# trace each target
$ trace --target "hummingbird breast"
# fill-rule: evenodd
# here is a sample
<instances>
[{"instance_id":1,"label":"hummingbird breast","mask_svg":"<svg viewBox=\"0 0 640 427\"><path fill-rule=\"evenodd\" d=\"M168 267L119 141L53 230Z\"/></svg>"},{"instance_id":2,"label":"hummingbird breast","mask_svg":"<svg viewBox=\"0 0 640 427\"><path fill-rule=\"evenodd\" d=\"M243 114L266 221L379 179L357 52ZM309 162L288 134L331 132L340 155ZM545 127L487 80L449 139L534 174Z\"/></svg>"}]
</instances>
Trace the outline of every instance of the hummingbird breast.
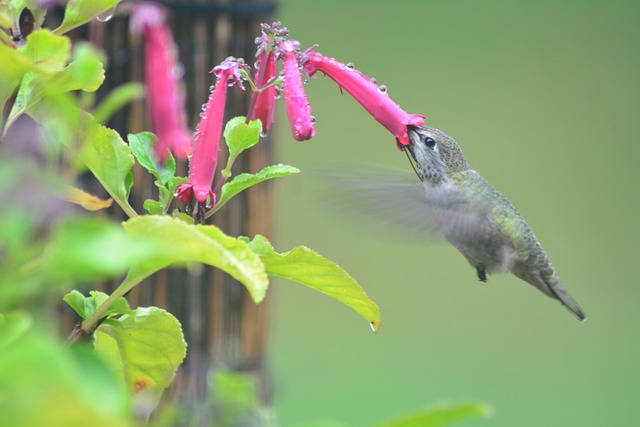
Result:
<instances>
[{"instance_id":1,"label":"hummingbird breast","mask_svg":"<svg viewBox=\"0 0 640 427\"><path fill-rule=\"evenodd\" d=\"M529 250L535 239L530 229L522 217L506 198L474 170L469 169L453 176L451 182L455 183L457 195L450 197L449 205L445 211L436 215L439 219L441 230L446 239L463 254L472 266L488 273L496 274L509 272L530 258ZM440 197L432 190L427 189L427 199Z\"/></svg>"}]
</instances>

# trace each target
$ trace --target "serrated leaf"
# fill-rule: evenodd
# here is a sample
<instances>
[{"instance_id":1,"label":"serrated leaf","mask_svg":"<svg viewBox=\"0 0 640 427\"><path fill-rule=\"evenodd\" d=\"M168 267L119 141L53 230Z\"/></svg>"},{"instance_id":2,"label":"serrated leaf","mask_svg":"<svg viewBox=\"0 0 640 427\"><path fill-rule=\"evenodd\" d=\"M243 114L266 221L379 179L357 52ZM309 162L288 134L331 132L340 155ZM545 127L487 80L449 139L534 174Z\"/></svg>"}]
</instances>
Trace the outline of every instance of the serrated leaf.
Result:
<instances>
[{"instance_id":1,"label":"serrated leaf","mask_svg":"<svg viewBox=\"0 0 640 427\"><path fill-rule=\"evenodd\" d=\"M98 16L115 8L120 1L121 0L70 0L66 6L63 20L59 27L53 31L57 34L63 34L98 17Z\"/></svg>"},{"instance_id":2,"label":"serrated leaf","mask_svg":"<svg viewBox=\"0 0 640 427\"><path fill-rule=\"evenodd\" d=\"M133 268L129 275L136 278L144 278L167 266L178 264L184 265L189 263L198 262L210 265L221 269L242 283L248 290L255 302L259 303L264 298L268 285L268 280L263 264L258 256L254 254L247 244L225 234L219 229L212 225L192 225L168 216L141 216L126 221L123 225L128 234L133 237L152 236L157 239L156 246L160 253Z\"/></svg>"},{"instance_id":3,"label":"serrated leaf","mask_svg":"<svg viewBox=\"0 0 640 427\"><path fill-rule=\"evenodd\" d=\"M464 403L466 404L448 405L444 405L411 415L387 422L375 425L374 427L438 427L448 425L462 419L476 417L488 417L491 413L491 408L484 404L478 403Z\"/></svg>"},{"instance_id":4,"label":"serrated leaf","mask_svg":"<svg viewBox=\"0 0 640 427\"><path fill-rule=\"evenodd\" d=\"M155 392L156 398L169 385L178 367L186 357L186 347L180 323L176 318L166 311L156 307L141 307L116 319L107 319L97 330L95 336L95 347L97 352L105 357L113 363L121 374L128 388L134 392L148 391Z\"/></svg>"},{"instance_id":5,"label":"serrated leaf","mask_svg":"<svg viewBox=\"0 0 640 427\"><path fill-rule=\"evenodd\" d=\"M235 157L243 151L255 145L259 140L262 129L262 123L258 120L249 121L249 124L245 124L246 118L241 116L232 119L227 122L223 135L231 155Z\"/></svg>"},{"instance_id":6,"label":"serrated leaf","mask_svg":"<svg viewBox=\"0 0 640 427\"><path fill-rule=\"evenodd\" d=\"M174 158L170 153L164 165L158 165L155 159L154 148L157 138L152 132L141 132L137 134L128 134L129 145L138 162L158 179L162 185L166 185L170 179L174 176L176 169L176 163Z\"/></svg>"},{"instance_id":7,"label":"serrated leaf","mask_svg":"<svg viewBox=\"0 0 640 427\"><path fill-rule=\"evenodd\" d=\"M301 171L295 167L279 164L266 167L256 174L243 173L234 177L231 181L224 184L221 190L220 200L218 200L215 210L217 210L234 196L240 192L252 186L267 180L299 173Z\"/></svg>"},{"instance_id":8,"label":"serrated leaf","mask_svg":"<svg viewBox=\"0 0 640 427\"><path fill-rule=\"evenodd\" d=\"M96 291L91 291L89 297L86 297L75 289L64 296L63 299L82 319L86 319L91 316L98 306L100 306L108 297L108 295L102 292ZM132 311L126 299L122 297L120 297L113 303L105 313L104 316L129 313Z\"/></svg>"},{"instance_id":9,"label":"serrated leaf","mask_svg":"<svg viewBox=\"0 0 640 427\"><path fill-rule=\"evenodd\" d=\"M362 287L349 274L336 264L303 245L284 253L277 253L269 242L264 236L256 235L249 245L254 252L259 255L265 266L267 274L291 280L327 295L335 299L349 307L366 319L370 324L373 330L377 331L381 322L379 307L367 295Z\"/></svg>"}]
</instances>

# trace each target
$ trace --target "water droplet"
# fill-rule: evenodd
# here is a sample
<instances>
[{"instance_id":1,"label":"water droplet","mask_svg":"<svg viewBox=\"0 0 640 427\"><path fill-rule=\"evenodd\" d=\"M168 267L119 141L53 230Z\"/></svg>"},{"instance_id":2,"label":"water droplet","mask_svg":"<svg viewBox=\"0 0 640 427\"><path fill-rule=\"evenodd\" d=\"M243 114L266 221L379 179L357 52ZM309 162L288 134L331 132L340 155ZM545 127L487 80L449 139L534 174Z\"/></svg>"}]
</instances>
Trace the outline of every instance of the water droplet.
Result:
<instances>
[{"instance_id":1,"label":"water droplet","mask_svg":"<svg viewBox=\"0 0 640 427\"><path fill-rule=\"evenodd\" d=\"M377 331L376 330L375 326L373 322L370 322L370 326L373 332Z\"/></svg>"},{"instance_id":2,"label":"water droplet","mask_svg":"<svg viewBox=\"0 0 640 427\"><path fill-rule=\"evenodd\" d=\"M206 119L207 116L205 112L204 111L200 113L200 117L203 119Z\"/></svg>"},{"instance_id":3,"label":"water droplet","mask_svg":"<svg viewBox=\"0 0 640 427\"><path fill-rule=\"evenodd\" d=\"M184 67L182 64L178 63L172 68L171 73L173 78L178 79L182 78L182 77L184 74Z\"/></svg>"},{"instance_id":4,"label":"water droplet","mask_svg":"<svg viewBox=\"0 0 640 427\"><path fill-rule=\"evenodd\" d=\"M101 22L106 22L112 19L116 9L116 7L113 7L100 14L96 17L97 20Z\"/></svg>"},{"instance_id":5,"label":"water droplet","mask_svg":"<svg viewBox=\"0 0 640 427\"><path fill-rule=\"evenodd\" d=\"M259 70L260 66L260 62L258 59L256 62L255 60L253 67L257 70Z\"/></svg>"},{"instance_id":6,"label":"water droplet","mask_svg":"<svg viewBox=\"0 0 640 427\"><path fill-rule=\"evenodd\" d=\"M201 106L201 110L204 111L206 110L207 104L205 103L204 102Z\"/></svg>"},{"instance_id":7,"label":"water droplet","mask_svg":"<svg viewBox=\"0 0 640 427\"><path fill-rule=\"evenodd\" d=\"M315 116L311 116L310 119L312 125L315 125L317 122L317 118L316 120Z\"/></svg>"},{"instance_id":8,"label":"water droplet","mask_svg":"<svg viewBox=\"0 0 640 427\"><path fill-rule=\"evenodd\" d=\"M377 85L377 83L378 83L376 78L372 77L368 79L374 84Z\"/></svg>"},{"instance_id":9,"label":"water droplet","mask_svg":"<svg viewBox=\"0 0 640 427\"><path fill-rule=\"evenodd\" d=\"M384 85L379 85L377 89L380 94L386 94L387 92L387 87Z\"/></svg>"},{"instance_id":10,"label":"water droplet","mask_svg":"<svg viewBox=\"0 0 640 427\"><path fill-rule=\"evenodd\" d=\"M260 133L260 137L262 138L266 138L267 137L267 133L263 131L263 132Z\"/></svg>"},{"instance_id":11,"label":"water droplet","mask_svg":"<svg viewBox=\"0 0 640 427\"><path fill-rule=\"evenodd\" d=\"M352 71L355 70L355 65L353 63L349 62L345 64L347 69Z\"/></svg>"},{"instance_id":12,"label":"water droplet","mask_svg":"<svg viewBox=\"0 0 640 427\"><path fill-rule=\"evenodd\" d=\"M215 85L210 85L209 88L209 92L213 92L215 88Z\"/></svg>"},{"instance_id":13,"label":"water droplet","mask_svg":"<svg viewBox=\"0 0 640 427\"><path fill-rule=\"evenodd\" d=\"M275 97L276 99L280 99L282 94L282 90L280 86L275 86Z\"/></svg>"}]
</instances>

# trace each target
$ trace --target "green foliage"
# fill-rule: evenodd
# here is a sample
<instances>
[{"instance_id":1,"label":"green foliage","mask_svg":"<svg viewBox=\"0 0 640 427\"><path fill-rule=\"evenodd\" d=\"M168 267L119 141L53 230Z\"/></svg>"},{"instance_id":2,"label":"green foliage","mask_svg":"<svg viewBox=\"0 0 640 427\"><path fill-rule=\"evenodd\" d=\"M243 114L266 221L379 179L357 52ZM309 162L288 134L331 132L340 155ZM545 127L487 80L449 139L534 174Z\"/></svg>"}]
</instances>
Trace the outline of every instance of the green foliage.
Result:
<instances>
[{"instance_id":1,"label":"green foliage","mask_svg":"<svg viewBox=\"0 0 640 427\"><path fill-rule=\"evenodd\" d=\"M175 177L176 167L176 163L173 156L169 154L164 164L158 164L153 148L157 138L152 132L142 132L141 133L128 135L129 145L138 163L150 172L156 179L155 184L159 190L159 200L146 199L143 208L150 213L155 215L166 214L172 202L174 191L176 186L187 181L185 177Z\"/></svg>"},{"instance_id":2,"label":"green foliage","mask_svg":"<svg viewBox=\"0 0 640 427\"><path fill-rule=\"evenodd\" d=\"M206 264L224 271L244 285L256 304L264 300L269 284L269 275L289 279L336 299L366 319L376 332L381 322L379 308L352 277L339 266L303 245L281 254L260 234L253 239L230 237L214 225L194 224L206 215L187 215L171 208L176 186L188 180L176 175L176 160L170 155L162 165L154 155L155 135L147 131L128 135L128 145L115 130L102 126L116 110L144 93L140 84L130 83L116 89L90 113L94 93L105 80L104 59L88 43L74 43L63 34L104 14L111 15L119 0L69 0L61 26L52 31L36 27L20 47L0 28L0 106L5 106L6 118L1 131L2 135L26 114L38 124L32 136L44 138L45 167L14 159L0 163L0 345L0 417L3 425L96 426L132 426L132 406L144 402L135 412L144 416L155 407L186 355L186 344L179 321L165 310L155 307L131 308L124 295L161 268ZM235 159L260 141L262 122L238 116L227 123L223 133L229 152L227 166L221 171L218 204L206 214L210 216L245 189L268 180L300 173L297 168L281 164L269 166L254 174L241 173L227 183ZM268 422L270 415L260 405L254 379L229 372L219 372L211 378L218 427ZM57 215L58 202L72 200L95 211L111 204L78 189L74 177L88 169L130 219L120 224L101 218L67 213L67 217ZM63 299L83 320L71 333L69 347L50 332L48 310L41 310L43 303L66 293ZM465 405L432 410L379 427L435 426L483 412L481 406ZM146 200L143 207L152 215L138 215L128 202L136 161L154 176L159 198ZM0 1L0 27L13 27L25 7L32 11L39 26L45 16L33 0ZM86 296L67 287L124 276L120 286L110 294L92 291ZM78 341L83 334L92 338L93 347ZM69 187L75 188L75 199L69 196ZM19 205L26 199L30 206Z\"/></svg>"},{"instance_id":3,"label":"green foliage","mask_svg":"<svg viewBox=\"0 0 640 427\"><path fill-rule=\"evenodd\" d=\"M89 318L96 310L100 306L108 299L108 295L104 293L96 291L91 291L89 297L86 297L76 290L73 290L64 296L63 300L83 319ZM109 316L129 313L132 311L127 301L124 297L120 297L104 312L104 316Z\"/></svg>"},{"instance_id":4,"label":"green foliage","mask_svg":"<svg viewBox=\"0 0 640 427\"><path fill-rule=\"evenodd\" d=\"M239 116L230 120L226 125L223 134L226 143L229 150L229 158L226 166L221 172L225 178L231 177L231 167L239 155L244 151L258 143L262 129L262 125L260 120L254 120L246 124L246 117Z\"/></svg>"},{"instance_id":5,"label":"green foliage","mask_svg":"<svg viewBox=\"0 0 640 427\"><path fill-rule=\"evenodd\" d=\"M113 277L124 274L133 266L157 254L158 250L154 239L148 236L138 236L134 238L126 233L121 227L114 223L96 218L77 218L67 221L61 221L52 233L50 243L46 246L42 261L42 274L46 275L49 280L78 282Z\"/></svg>"},{"instance_id":6,"label":"green foliage","mask_svg":"<svg viewBox=\"0 0 640 427\"><path fill-rule=\"evenodd\" d=\"M259 255L265 266L266 272L271 275L291 280L323 293L339 301L359 314L369 322L373 330L377 331L381 322L379 307L367 295L359 284L345 271L336 264L320 255L307 247L301 246L284 253L277 253L265 237L258 235L249 243L252 250Z\"/></svg>"},{"instance_id":7,"label":"green foliage","mask_svg":"<svg viewBox=\"0 0 640 427\"><path fill-rule=\"evenodd\" d=\"M133 238L153 236L157 239L155 247L159 251L154 256L132 267L128 276L141 280L161 269L173 265L186 265L196 262L207 264L219 268L229 274L243 284L247 289L256 303L262 302L268 286L268 281L263 264L250 248L247 243L226 235L219 229L212 225L198 225L188 224L180 220L166 216L141 216L122 223L126 231Z\"/></svg>"},{"instance_id":8,"label":"green foliage","mask_svg":"<svg viewBox=\"0 0 640 427\"><path fill-rule=\"evenodd\" d=\"M155 307L147 307L128 312L117 318L111 317L104 321L97 330L95 336L95 347L98 353L113 364L129 390L139 393L144 390L159 399L161 393L170 383L177 369L186 355L186 346L179 321L172 315L166 311Z\"/></svg>"},{"instance_id":9,"label":"green foliage","mask_svg":"<svg viewBox=\"0 0 640 427\"><path fill-rule=\"evenodd\" d=\"M114 11L120 0L70 0L65 9L63 21L59 27L54 31L58 34L63 34L90 21L103 14Z\"/></svg>"},{"instance_id":10,"label":"green foliage","mask_svg":"<svg viewBox=\"0 0 640 427\"><path fill-rule=\"evenodd\" d=\"M131 170L134 165L134 158L129 147L121 138L117 132L98 124L90 115L83 115L84 125L80 130L80 138L85 144L77 154L78 159L90 170L114 200L131 217L138 216L128 202L129 192L133 182L133 176Z\"/></svg>"},{"instance_id":11,"label":"green foliage","mask_svg":"<svg viewBox=\"0 0 640 427\"><path fill-rule=\"evenodd\" d=\"M68 347L36 325L27 313L13 312L0 316L0 383L3 397L0 401L0 410L3 425L15 427L47 426L64 427L81 427L90 424L94 426L130 426L130 399L123 385L113 376L111 367L90 349L83 345Z\"/></svg>"},{"instance_id":12,"label":"green foliage","mask_svg":"<svg viewBox=\"0 0 640 427\"><path fill-rule=\"evenodd\" d=\"M291 166L279 164L266 167L256 174L243 173L238 175L232 180L226 183L222 186L220 198L217 203L211 214L215 213L219 209L238 193L252 186L267 180L299 173L299 169Z\"/></svg>"},{"instance_id":13,"label":"green foliage","mask_svg":"<svg viewBox=\"0 0 640 427\"><path fill-rule=\"evenodd\" d=\"M170 153L164 165L157 164L154 153L153 148L156 142L157 138L152 132L142 132L138 134L128 134L129 145L137 161L147 170L154 175L161 185L166 185L170 178L174 176L176 169L176 165L175 160Z\"/></svg>"},{"instance_id":14,"label":"green foliage","mask_svg":"<svg viewBox=\"0 0 640 427\"><path fill-rule=\"evenodd\" d=\"M225 127L223 134L226 143L230 151L230 155L235 157L244 151L250 148L258 143L262 129L262 123L258 120L254 120L246 124L246 117L242 116L238 116L228 121Z\"/></svg>"},{"instance_id":15,"label":"green foliage","mask_svg":"<svg viewBox=\"0 0 640 427\"><path fill-rule=\"evenodd\" d=\"M98 123L105 124L114 113L133 100L142 98L144 91L142 84L135 82L128 82L130 83L125 83L113 89L94 110L92 114Z\"/></svg>"},{"instance_id":16,"label":"green foliage","mask_svg":"<svg viewBox=\"0 0 640 427\"><path fill-rule=\"evenodd\" d=\"M39 73L45 74L58 72L66 65L70 58L71 54L71 41L66 37L59 36L46 29L39 29L27 36L25 45L17 50L33 62Z\"/></svg>"},{"instance_id":17,"label":"green foliage","mask_svg":"<svg viewBox=\"0 0 640 427\"><path fill-rule=\"evenodd\" d=\"M486 417L490 416L492 412L491 408L483 404L475 403L465 403L467 404L445 405L441 405L427 410L375 425L374 427L438 427L448 425L463 419L478 417Z\"/></svg>"}]
</instances>

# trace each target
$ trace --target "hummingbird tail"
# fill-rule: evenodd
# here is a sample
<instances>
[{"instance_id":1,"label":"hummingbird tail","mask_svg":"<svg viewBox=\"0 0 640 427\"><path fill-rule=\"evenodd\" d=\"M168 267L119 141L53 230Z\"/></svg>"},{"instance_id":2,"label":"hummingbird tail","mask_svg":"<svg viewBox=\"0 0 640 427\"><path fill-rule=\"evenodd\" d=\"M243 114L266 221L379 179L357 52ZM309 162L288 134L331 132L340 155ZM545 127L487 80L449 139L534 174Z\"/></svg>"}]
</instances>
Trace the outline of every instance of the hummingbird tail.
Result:
<instances>
[{"instance_id":1,"label":"hummingbird tail","mask_svg":"<svg viewBox=\"0 0 640 427\"><path fill-rule=\"evenodd\" d=\"M553 282L549 281L544 281L551 295L560 301L572 314L575 317L580 321L586 320L586 315L577 303L571 296L561 283L558 281Z\"/></svg>"}]
</instances>

